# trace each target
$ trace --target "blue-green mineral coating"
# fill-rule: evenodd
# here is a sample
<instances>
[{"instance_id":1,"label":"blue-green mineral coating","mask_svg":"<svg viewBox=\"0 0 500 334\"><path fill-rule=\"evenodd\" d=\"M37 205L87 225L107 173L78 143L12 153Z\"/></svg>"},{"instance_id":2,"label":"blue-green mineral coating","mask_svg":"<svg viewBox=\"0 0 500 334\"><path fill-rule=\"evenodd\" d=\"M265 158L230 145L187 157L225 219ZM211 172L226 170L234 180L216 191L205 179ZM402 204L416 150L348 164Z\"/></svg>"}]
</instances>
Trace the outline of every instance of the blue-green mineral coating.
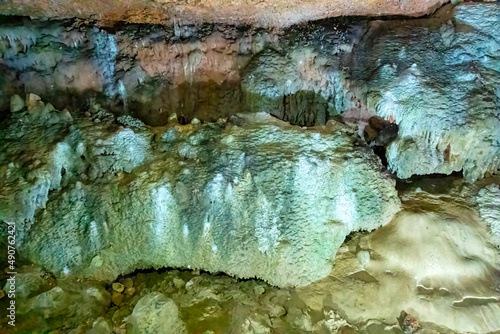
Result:
<instances>
[{"instance_id":1,"label":"blue-green mineral coating","mask_svg":"<svg viewBox=\"0 0 500 334\"><path fill-rule=\"evenodd\" d=\"M93 123L88 119L75 118L39 103L36 107L16 113L2 134L1 186L4 191L0 219L18 222L18 247L22 256L57 274L71 274L109 280L138 268L161 267L184 267L226 272L241 277L257 277L279 286L303 286L330 273L335 253L347 234L356 230L372 230L389 221L398 210L400 203L395 190L395 182L385 175L379 160L368 147L355 137L347 134L343 125L331 122L325 127L305 130L262 114L242 115L236 122L180 125L174 123L160 129L134 125L112 130L109 123ZM22 149L27 156L18 158Z\"/></svg>"}]
</instances>

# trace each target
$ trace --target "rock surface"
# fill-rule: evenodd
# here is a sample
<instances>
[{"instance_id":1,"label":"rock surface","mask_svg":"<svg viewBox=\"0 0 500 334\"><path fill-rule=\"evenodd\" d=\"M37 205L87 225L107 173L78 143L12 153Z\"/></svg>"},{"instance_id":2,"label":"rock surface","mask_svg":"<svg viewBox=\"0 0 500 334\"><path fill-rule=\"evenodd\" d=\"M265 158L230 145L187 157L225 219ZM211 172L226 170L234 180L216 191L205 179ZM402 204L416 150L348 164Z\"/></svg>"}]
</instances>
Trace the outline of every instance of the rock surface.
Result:
<instances>
[{"instance_id":1,"label":"rock surface","mask_svg":"<svg viewBox=\"0 0 500 334\"><path fill-rule=\"evenodd\" d=\"M425 1L281 2L216 2L190 3L139 0L89 3L78 0L61 2L0 0L0 14L28 13L37 18L71 17L62 21L40 21L0 15L0 222L16 222L16 286L11 285L6 271L0 270L0 308L4 309L11 299L6 292L16 291L17 327L11 328L0 318L1 332L42 332L79 334L172 333L487 333L500 331L500 179L498 174L500 163L500 5L492 3L469 3L443 7L433 16L416 20L347 18L290 26L303 20L355 13L420 15L442 2ZM4 248L8 232L4 223L0 224L0 247ZM0 263L5 263L7 252L0 252Z\"/></svg>"},{"instance_id":2,"label":"rock surface","mask_svg":"<svg viewBox=\"0 0 500 334\"><path fill-rule=\"evenodd\" d=\"M281 28L304 22L340 16L372 16L395 15L422 16L431 13L447 0L408 0L404 1L356 0L321 0L312 2L303 0L296 1L278 0L249 1L237 0L205 0L196 2L183 0L134 0L130 1L120 0L109 2L90 2L86 0L72 0L59 3L55 6L50 0L5 0L0 3L0 15L8 15L29 16L37 18L52 19L76 18L97 20L102 23L117 22L160 24L172 25L177 24L221 23L235 25L250 25Z\"/></svg>"},{"instance_id":3,"label":"rock surface","mask_svg":"<svg viewBox=\"0 0 500 334\"><path fill-rule=\"evenodd\" d=\"M490 185L480 190L476 199L479 207L479 211L481 216L488 224L492 234L494 243L500 248L500 186L493 184Z\"/></svg>"},{"instance_id":4,"label":"rock surface","mask_svg":"<svg viewBox=\"0 0 500 334\"><path fill-rule=\"evenodd\" d=\"M155 292L144 296L136 304L132 313L128 318L129 329L128 332L132 334L144 334L167 333L177 333L181 334L186 333L185 324L179 319L177 306L172 299L166 298L163 294Z\"/></svg>"},{"instance_id":5,"label":"rock surface","mask_svg":"<svg viewBox=\"0 0 500 334\"><path fill-rule=\"evenodd\" d=\"M353 233L340 248L329 276L302 288L276 288L256 279L240 280L223 275L212 275L205 272L167 269L132 273L103 288L100 283L57 278L58 295L67 296L58 303L47 303L45 308L33 308L29 314L18 314L19 332L50 331L57 333L130 333L134 330L160 332L153 326L176 327L171 333L312 333L316 334L333 333L408 333L417 329L416 333L488 333L500 330L500 312L498 284L498 272L500 268L500 255L495 247L486 222L480 215L482 208L472 205L478 195L498 188L500 177L492 178L467 185L458 177L421 179L399 185L398 189L403 202L403 211L390 223L370 233ZM19 305L31 304L55 285L40 284L40 270L35 267L21 267L19 271L18 281L20 289ZM135 287L134 294L122 294L122 301L119 306L110 304L109 295L116 283ZM45 319L44 314L54 314L65 305L67 317ZM78 313L73 313L72 301L86 300L78 306ZM500 209L500 204L489 203L489 208ZM89 290L92 296L103 295L105 299L89 298Z\"/></svg>"},{"instance_id":6,"label":"rock surface","mask_svg":"<svg viewBox=\"0 0 500 334\"><path fill-rule=\"evenodd\" d=\"M362 140L352 135L344 125L331 121L325 126L305 130L262 114L234 116L227 122L179 125L175 119L164 128L117 126L112 115L99 110L102 122L96 123L88 118L72 118L68 111L58 112L50 104L38 103L34 106L13 115L6 128L1 131L0 185L3 190L0 220L17 222L17 246L24 257L61 276L74 275L110 280L139 268L178 267L199 268L214 272L220 271L241 277L258 277L278 286L300 286L324 277L330 272L335 252L349 233L358 230L372 230L390 221L400 207L393 181L384 172L379 160Z\"/></svg>"},{"instance_id":7,"label":"rock surface","mask_svg":"<svg viewBox=\"0 0 500 334\"><path fill-rule=\"evenodd\" d=\"M462 173L471 182L498 170L500 162L499 84L500 80L499 60L500 38L497 33L500 15L500 5L493 3L468 3L455 6L445 6L430 19L371 21L363 19L342 19L292 27L279 34L270 30L222 25L176 26L126 25L107 30L77 21L42 23L35 21L5 21L0 27L0 53L2 58L0 76L0 111L7 112L12 94L36 93L59 108L83 109L94 99L120 116L132 115L150 125L165 125L174 113L183 125L195 119L212 122L242 112L265 112L299 126L321 125L339 115L359 128L354 130L362 136L369 118L377 115L393 125L395 131L367 134L372 143L380 143L390 169L401 179L417 175ZM94 116L95 123L102 120Z\"/></svg>"},{"instance_id":8,"label":"rock surface","mask_svg":"<svg viewBox=\"0 0 500 334\"><path fill-rule=\"evenodd\" d=\"M497 28L500 22L500 4L470 4L446 8L424 24L417 21L402 22L398 24L391 22L374 22L353 53L350 77L351 86L366 104L366 108L387 119L393 119L399 126L398 138L387 148L387 158L390 168L401 178L407 178L412 175L449 174L455 171L463 171L464 177L470 181L482 178L485 173L497 171L500 164L500 32Z\"/></svg>"}]
</instances>

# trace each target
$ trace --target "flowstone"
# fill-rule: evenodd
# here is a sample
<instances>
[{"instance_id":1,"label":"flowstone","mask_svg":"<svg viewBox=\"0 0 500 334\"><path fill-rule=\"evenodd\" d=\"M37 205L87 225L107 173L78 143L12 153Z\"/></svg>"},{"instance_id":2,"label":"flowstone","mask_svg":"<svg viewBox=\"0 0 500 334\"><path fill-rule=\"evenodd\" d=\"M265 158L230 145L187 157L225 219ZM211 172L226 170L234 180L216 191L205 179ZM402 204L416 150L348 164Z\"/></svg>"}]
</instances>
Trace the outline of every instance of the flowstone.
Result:
<instances>
[{"instance_id":1,"label":"flowstone","mask_svg":"<svg viewBox=\"0 0 500 334\"><path fill-rule=\"evenodd\" d=\"M67 111L61 112L38 101L35 106L15 113L1 134L0 187L3 191L0 220L16 222L18 233L17 245L21 256L56 274L110 280L139 268L178 267L198 268L214 272L220 271L240 277L258 277L278 286L302 286L328 275L338 248L351 231L372 230L390 221L400 207L394 181L384 172L380 161L366 145L343 125L332 121L321 127L302 129L260 113L233 117L227 122L180 125L173 121L161 129L142 126L124 127L117 124L101 110L95 114L107 121L95 122L96 116L72 118Z\"/></svg>"},{"instance_id":2,"label":"flowstone","mask_svg":"<svg viewBox=\"0 0 500 334\"><path fill-rule=\"evenodd\" d=\"M500 86L500 4L467 4L454 7L445 7L434 17L426 20L391 22L373 22L368 32L353 51L350 74L351 85L370 111L384 118L392 120L399 125L398 138L386 149L389 168L401 178L437 173L446 174L462 171L465 179L470 182L482 178L487 173L494 173L500 168L500 120L499 116Z\"/></svg>"}]
</instances>

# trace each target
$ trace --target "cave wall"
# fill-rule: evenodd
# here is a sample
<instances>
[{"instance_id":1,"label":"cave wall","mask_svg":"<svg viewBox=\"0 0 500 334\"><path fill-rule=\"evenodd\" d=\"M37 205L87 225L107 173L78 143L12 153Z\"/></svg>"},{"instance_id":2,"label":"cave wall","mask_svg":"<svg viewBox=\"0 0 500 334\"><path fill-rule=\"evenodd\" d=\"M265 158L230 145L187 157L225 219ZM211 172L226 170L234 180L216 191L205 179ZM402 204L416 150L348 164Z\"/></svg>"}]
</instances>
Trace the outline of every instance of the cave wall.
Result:
<instances>
[{"instance_id":1,"label":"cave wall","mask_svg":"<svg viewBox=\"0 0 500 334\"><path fill-rule=\"evenodd\" d=\"M59 276L71 275L108 281L139 268L182 267L227 273L244 278L259 277L276 286L302 286L328 275L335 253L350 231L371 230L389 222L400 207L394 183L370 148L340 123L332 122L323 127L305 130L261 113L234 116L227 122L180 125L175 118L165 127L153 129L130 117L118 117L99 109L101 121L97 123L89 117L72 116L67 110L59 111L40 101L27 100L27 108L19 107L2 133L0 162L1 186L5 193L0 209L0 220L17 222L17 247L23 258L39 265Z\"/></svg>"},{"instance_id":2,"label":"cave wall","mask_svg":"<svg viewBox=\"0 0 500 334\"><path fill-rule=\"evenodd\" d=\"M369 146L356 132L374 115L398 128L397 137L387 145L387 166L398 178L461 171L468 183L497 172L500 162L500 69L498 28L500 8L499 4L464 4L442 8L434 17L415 20L339 20L318 22L282 30L212 24L192 25L116 25L105 27L78 20L48 21L5 19L0 25L0 102L2 110L0 165L2 197L0 220L19 222L20 251L25 258L58 274L109 280L138 268L173 266L226 272L241 277L258 277L278 286L305 285L327 275L338 248L350 231L371 230L388 223L400 208L394 181ZM26 101L15 94L36 93L43 98L28 94Z\"/></svg>"},{"instance_id":3,"label":"cave wall","mask_svg":"<svg viewBox=\"0 0 500 334\"><path fill-rule=\"evenodd\" d=\"M437 173L462 172L467 180L473 181L496 171L499 165L499 132L498 110L500 93L497 88L500 78L498 61L499 39L497 32L499 5L495 3L468 3L455 6L445 6L432 17L423 19L374 21L340 19L293 27L278 33L268 29L211 24L179 26L127 25L104 29L80 21L50 22L27 21L4 23L0 29L1 71L0 80L7 82L0 90L0 107L5 119L10 95L32 91L59 108L85 109L94 100L119 115L129 114L153 126L165 125L174 112L182 123L189 123L194 117L204 121L214 121L242 112L265 112L296 125L305 126L321 125L338 116L355 115L362 124L371 115L377 115L399 125L399 137L387 147L388 168L402 178Z\"/></svg>"}]
</instances>

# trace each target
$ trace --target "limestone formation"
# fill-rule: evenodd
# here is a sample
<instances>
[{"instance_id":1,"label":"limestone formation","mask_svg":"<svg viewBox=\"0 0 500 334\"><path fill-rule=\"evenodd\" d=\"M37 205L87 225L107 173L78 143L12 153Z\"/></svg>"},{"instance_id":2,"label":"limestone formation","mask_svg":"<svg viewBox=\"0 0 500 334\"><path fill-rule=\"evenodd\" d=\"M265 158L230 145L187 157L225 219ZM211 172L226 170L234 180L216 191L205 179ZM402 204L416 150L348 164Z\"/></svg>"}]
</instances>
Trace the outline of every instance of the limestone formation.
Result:
<instances>
[{"instance_id":1,"label":"limestone formation","mask_svg":"<svg viewBox=\"0 0 500 334\"><path fill-rule=\"evenodd\" d=\"M129 333L136 334L174 333L182 334L186 332L185 326L182 321L178 318L178 309L175 303L160 293L151 293L141 298L134 307L134 310L128 319L131 328Z\"/></svg>"},{"instance_id":2,"label":"limestone formation","mask_svg":"<svg viewBox=\"0 0 500 334\"><path fill-rule=\"evenodd\" d=\"M7 83L0 86L0 112L7 113L12 94L35 93L59 108L81 109L96 101L122 118L133 116L152 126L165 125L174 114L183 125L195 119L213 122L241 112L265 112L296 125L305 126L321 125L341 115L354 122L361 137L369 118L378 115L399 128L381 136L389 167L400 179L417 175L462 173L471 182L496 171L499 165L500 122L498 118L500 72L498 68L499 37L497 31L500 6L494 3L470 4L443 7L432 19L369 21L363 19L330 21L292 27L279 34L268 29L210 24L184 27L127 25L112 32L77 21L64 23L28 21L16 22L7 21L0 25L1 82ZM91 119L100 123L103 118L93 114Z\"/></svg>"},{"instance_id":3,"label":"limestone formation","mask_svg":"<svg viewBox=\"0 0 500 334\"><path fill-rule=\"evenodd\" d=\"M366 104L367 109L386 119L391 118L399 125L398 138L386 149L389 168L401 178L408 178L413 175L446 174L462 171L466 180L473 181L483 177L485 173L497 171L500 165L500 89L500 68L499 64L500 34L498 27L500 20L500 4L469 4L450 8L446 7L435 17L422 24L418 21L398 22L374 22L353 54L349 80L356 93Z\"/></svg>"},{"instance_id":4,"label":"limestone formation","mask_svg":"<svg viewBox=\"0 0 500 334\"><path fill-rule=\"evenodd\" d=\"M500 333L500 39L500 3L496 1L396 0L247 0L125 0L101 1L75 0L0 0L0 264L9 263L0 268L0 308L11 304L15 291L16 327L5 317L0 318L1 333L125 334L130 333L312 333Z\"/></svg>"},{"instance_id":5,"label":"limestone formation","mask_svg":"<svg viewBox=\"0 0 500 334\"><path fill-rule=\"evenodd\" d=\"M372 230L388 222L400 208L393 181L384 172L380 161L362 140L351 135L344 125L331 121L327 125L305 130L261 113L233 116L228 123L217 123L180 125L174 120L164 128L120 127L112 120L96 124L85 117L75 119L40 102L24 111L14 114L6 129L2 131L1 186L4 190L0 220L17 222L18 248L23 256L60 276L69 275L109 280L138 268L181 267L228 273L240 277L258 277L278 286L297 286L304 285L328 275L337 249L351 231Z\"/></svg>"},{"instance_id":6,"label":"limestone formation","mask_svg":"<svg viewBox=\"0 0 500 334\"><path fill-rule=\"evenodd\" d=\"M177 328L178 332L201 333L236 331L260 333L358 333L400 333L417 328L423 333L485 333L498 331L500 327L500 311L497 274L500 267L500 255L492 243L494 237L479 214L482 209L464 204L484 189L495 192L500 181L498 177L467 186L457 176L443 179L423 179L399 189L403 202L403 211L390 223L370 233L354 234L340 248L329 276L302 288L278 288L257 280L240 280L221 274L217 275L189 270L172 270L137 272L114 281L137 287L132 295L123 294L119 306L108 306L113 284L106 285L106 292L98 282L78 282L70 277L57 279L58 295L66 297L58 303L47 303L45 308L32 308L29 314L19 314L19 327L26 332L55 330L72 323L77 328L73 332L103 333L148 330L158 334L158 328ZM21 308L46 295L45 291L52 289L40 280L41 270L35 267L21 267L19 271L19 304ZM78 305L78 313L67 312L63 318L53 318L49 321L44 320L44 314L54 314L63 307L74 310L72 303L82 300L86 302ZM487 207L499 209L500 205L490 201ZM76 318L84 313L86 318Z\"/></svg>"}]
</instances>

